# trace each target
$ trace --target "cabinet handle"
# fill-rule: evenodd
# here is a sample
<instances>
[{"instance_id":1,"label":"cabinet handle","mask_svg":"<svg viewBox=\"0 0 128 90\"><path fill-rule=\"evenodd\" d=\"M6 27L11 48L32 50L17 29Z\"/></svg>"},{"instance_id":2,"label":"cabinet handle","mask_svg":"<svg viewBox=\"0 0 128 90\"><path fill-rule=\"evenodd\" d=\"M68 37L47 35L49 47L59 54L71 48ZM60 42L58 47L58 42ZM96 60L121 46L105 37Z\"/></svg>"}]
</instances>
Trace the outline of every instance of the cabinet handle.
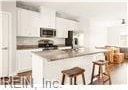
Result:
<instances>
[{"instance_id":1,"label":"cabinet handle","mask_svg":"<svg viewBox=\"0 0 128 90\"><path fill-rule=\"evenodd\" d=\"M3 50L8 50L8 47L4 47L4 48L1 49Z\"/></svg>"}]
</instances>

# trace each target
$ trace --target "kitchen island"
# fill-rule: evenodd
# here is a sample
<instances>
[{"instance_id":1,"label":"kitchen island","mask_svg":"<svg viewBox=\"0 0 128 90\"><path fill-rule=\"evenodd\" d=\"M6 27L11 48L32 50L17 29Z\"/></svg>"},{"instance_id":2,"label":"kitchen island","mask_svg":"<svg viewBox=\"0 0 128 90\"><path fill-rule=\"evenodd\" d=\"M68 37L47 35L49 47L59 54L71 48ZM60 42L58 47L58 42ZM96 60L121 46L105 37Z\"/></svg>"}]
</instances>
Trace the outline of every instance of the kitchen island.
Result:
<instances>
[{"instance_id":1,"label":"kitchen island","mask_svg":"<svg viewBox=\"0 0 128 90\"><path fill-rule=\"evenodd\" d=\"M92 62L96 60L105 60L104 52L105 54L106 50L104 49L94 49L86 48L82 48L73 50L75 49L59 50L53 50L43 51L33 52L32 59L32 76L34 81L32 82L35 84L42 84L43 82L43 77L45 80L54 81L59 81L57 82L61 83L62 75L61 71L64 70L69 69L73 67L80 67L84 69L85 69L85 75L86 83L89 84L91 79L92 67ZM81 75L78 79L79 84L82 84L81 79ZM69 82L68 78L66 78L66 82L64 83L68 84Z\"/></svg>"}]
</instances>

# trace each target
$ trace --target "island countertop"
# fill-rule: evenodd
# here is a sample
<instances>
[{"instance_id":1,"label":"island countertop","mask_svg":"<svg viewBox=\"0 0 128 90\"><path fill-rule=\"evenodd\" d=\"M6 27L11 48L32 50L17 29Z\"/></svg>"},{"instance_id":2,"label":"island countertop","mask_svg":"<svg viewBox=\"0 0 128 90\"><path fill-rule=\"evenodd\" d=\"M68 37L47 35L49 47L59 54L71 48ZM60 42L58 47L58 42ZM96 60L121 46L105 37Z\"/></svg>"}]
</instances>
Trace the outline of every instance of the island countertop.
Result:
<instances>
[{"instance_id":1,"label":"island countertop","mask_svg":"<svg viewBox=\"0 0 128 90\"><path fill-rule=\"evenodd\" d=\"M39 56L48 60L49 61L54 61L63 59L76 57L88 55L91 55L99 53L104 53L108 50L104 49L93 49L87 48L83 48L81 49L73 50L73 49L59 50L54 50L42 51L32 52L35 54Z\"/></svg>"}]
</instances>

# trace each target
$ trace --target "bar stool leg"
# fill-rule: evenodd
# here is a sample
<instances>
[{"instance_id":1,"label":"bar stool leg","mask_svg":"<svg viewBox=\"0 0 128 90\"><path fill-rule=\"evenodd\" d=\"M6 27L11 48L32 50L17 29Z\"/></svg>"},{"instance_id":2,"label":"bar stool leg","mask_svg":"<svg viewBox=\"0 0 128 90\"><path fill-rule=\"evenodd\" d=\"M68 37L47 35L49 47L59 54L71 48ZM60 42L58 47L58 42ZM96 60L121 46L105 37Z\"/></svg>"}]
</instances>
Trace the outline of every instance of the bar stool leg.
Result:
<instances>
[{"instance_id":1,"label":"bar stool leg","mask_svg":"<svg viewBox=\"0 0 128 90\"><path fill-rule=\"evenodd\" d=\"M105 65L107 73L107 74L109 78L109 83L111 86L112 82L111 84L111 78L110 73L108 68L108 64Z\"/></svg>"},{"instance_id":2,"label":"bar stool leg","mask_svg":"<svg viewBox=\"0 0 128 90\"><path fill-rule=\"evenodd\" d=\"M99 67L98 78L100 81L101 77L101 65L99 65Z\"/></svg>"},{"instance_id":3,"label":"bar stool leg","mask_svg":"<svg viewBox=\"0 0 128 90\"><path fill-rule=\"evenodd\" d=\"M98 76L100 76L100 71L101 67L99 66Z\"/></svg>"},{"instance_id":4,"label":"bar stool leg","mask_svg":"<svg viewBox=\"0 0 128 90\"><path fill-rule=\"evenodd\" d=\"M84 73L82 73L83 84L86 85Z\"/></svg>"},{"instance_id":5,"label":"bar stool leg","mask_svg":"<svg viewBox=\"0 0 128 90\"><path fill-rule=\"evenodd\" d=\"M74 85L77 85L76 82L77 77L75 75L74 80Z\"/></svg>"},{"instance_id":6,"label":"bar stool leg","mask_svg":"<svg viewBox=\"0 0 128 90\"><path fill-rule=\"evenodd\" d=\"M93 84L93 80L95 67L95 64L93 64L93 67L91 79L91 84Z\"/></svg>"},{"instance_id":7,"label":"bar stool leg","mask_svg":"<svg viewBox=\"0 0 128 90\"><path fill-rule=\"evenodd\" d=\"M103 66L100 65L100 70L102 82L104 85L104 81L103 70Z\"/></svg>"},{"instance_id":8,"label":"bar stool leg","mask_svg":"<svg viewBox=\"0 0 128 90\"><path fill-rule=\"evenodd\" d=\"M63 73L61 85L64 85L65 77L65 75Z\"/></svg>"},{"instance_id":9,"label":"bar stool leg","mask_svg":"<svg viewBox=\"0 0 128 90\"><path fill-rule=\"evenodd\" d=\"M72 85L72 77L70 77L70 85Z\"/></svg>"}]
</instances>

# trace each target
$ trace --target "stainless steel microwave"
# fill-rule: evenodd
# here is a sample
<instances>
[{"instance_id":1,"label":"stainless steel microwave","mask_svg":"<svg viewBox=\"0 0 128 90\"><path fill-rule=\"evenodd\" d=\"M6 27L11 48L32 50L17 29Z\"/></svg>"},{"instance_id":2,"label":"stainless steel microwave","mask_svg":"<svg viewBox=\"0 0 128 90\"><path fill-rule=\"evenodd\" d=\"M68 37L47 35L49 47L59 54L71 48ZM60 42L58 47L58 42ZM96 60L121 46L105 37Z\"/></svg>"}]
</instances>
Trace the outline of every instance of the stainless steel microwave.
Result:
<instances>
[{"instance_id":1,"label":"stainless steel microwave","mask_svg":"<svg viewBox=\"0 0 128 90\"><path fill-rule=\"evenodd\" d=\"M54 29L42 28L40 28L40 37L55 37L56 35L56 30Z\"/></svg>"}]
</instances>

